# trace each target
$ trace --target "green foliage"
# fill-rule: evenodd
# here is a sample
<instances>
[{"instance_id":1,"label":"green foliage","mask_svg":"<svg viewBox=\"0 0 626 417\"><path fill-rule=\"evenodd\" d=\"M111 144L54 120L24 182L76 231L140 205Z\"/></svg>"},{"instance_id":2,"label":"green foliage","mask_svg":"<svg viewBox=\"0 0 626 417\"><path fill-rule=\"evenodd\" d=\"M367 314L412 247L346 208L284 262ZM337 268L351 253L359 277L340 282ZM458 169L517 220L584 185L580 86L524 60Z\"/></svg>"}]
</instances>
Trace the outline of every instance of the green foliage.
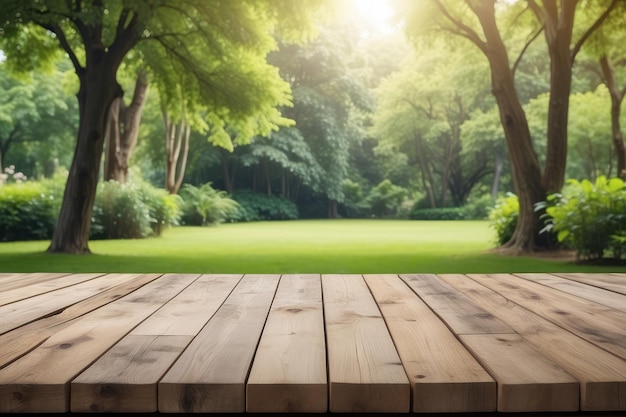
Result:
<instances>
[{"instance_id":1,"label":"green foliage","mask_svg":"<svg viewBox=\"0 0 626 417\"><path fill-rule=\"evenodd\" d=\"M231 199L225 191L221 190L216 190L212 187L210 181L199 187L194 186L190 184L185 184L182 188L180 194L184 202L183 206L182 223L189 225L200 225L202 226L219 224L224 222L238 211L239 205L235 200Z\"/></svg>"},{"instance_id":2,"label":"green foliage","mask_svg":"<svg viewBox=\"0 0 626 417\"><path fill-rule=\"evenodd\" d=\"M233 192L233 198L239 205L238 211L230 216L229 221L234 222L266 221L270 220L296 220L299 216L297 206L289 200L278 196L270 196L266 194L255 193L247 190Z\"/></svg>"},{"instance_id":3,"label":"green foliage","mask_svg":"<svg viewBox=\"0 0 626 417\"><path fill-rule=\"evenodd\" d=\"M410 212L409 217L412 220L466 220L466 215L464 209L461 207L447 207L449 208L421 209L415 209Z\"/></svg>"},{"instance_id":4,"label":"green foliage","mask_svg":"<svg viewBox=\"0 0 626 417\"><path fill-rule=\"evenodd\" d=\"M133 183L123 184L112 180L99 183L92 215L91 239L136 239L148 237L153 233L150 224L150 210L147 204L142 201L137 185Z\"/></svg>"},{"instance_id":5,"label":"green foliage","mask_svg":"<svg viewBox=\"0 0 626 417\"><path fill-rule=\"evenodd\" d=\"M57 210L61 196L54 193L43 183L30 181L28 182L8 184L0 187L0 241L43 240L51 237L56 220Z\"/></svg>"},{"instance_id":6,"label":"green foliage","mask_svg":"<svg viewBox=\"0 0 626 417\"><path fill-rule=\"evenodd\" d=\"M517 195L508 192L506 196L498 198L495 205L489 214L490 225L496 232L498 245L502 245L509 241L513 235L516 227L519 214L519 201Z\"/></svg>"},{"instance_id":7,"label":"green foliage","mask_svg":"<svg viewBox=\"0 0 626 417\"><path fill-rule=\"evenodd\" d=\"M152 230L152 234L160 237L164 229L170 226L178 225L180 221L182 213L182 206L183 202L182 198L178 195L168 193L165 189L156 188L145 182L139 182L138 189L139 197L143 203L147 205L149 214L149 222Z\"/></svg>"},{"instance_id":8,"label":"green foliage","mask_svg":"<svg viewBox=\"0 0 626 417\"><path fill-rule=\"evenodd\" d=\"M479 220L485 220L489 218L489 215L494 206L496 202L489 193L476 197L470 198L464 208L466 219Z\"/></svg>"},{"instance_id":9,"label":"green foliage","mask_svg":"<svg viewBox=\"0 0 626 417\"><path fill-rule=\"evenodd\" d=\"M619 178L613 178L609 179L604 176L599 176L594 184L588 180L569 180L561 193L551 194L544 203L538 204L537 209L545 208L546 212L545 220L547 225L542 231L556 233L558 241L576 250L581 259L601 259L608 256L619 259L626 255L626 240L624 236L626 232L626 186L623 180Z\"/></svg>"},{"instance_id":10,"label":"green foliage","mask_svg":"<svg viewBox=\"0 0 626 417\"><path fill-rule=\"evenodd\" d=\"M407 196L407 191L403 188L392 184L390 180L385 179L371 190L367 197L366 201L370 208L372 215L378 218L382 218L395 215L403 202Z\"/></svg>"}]
</instances>

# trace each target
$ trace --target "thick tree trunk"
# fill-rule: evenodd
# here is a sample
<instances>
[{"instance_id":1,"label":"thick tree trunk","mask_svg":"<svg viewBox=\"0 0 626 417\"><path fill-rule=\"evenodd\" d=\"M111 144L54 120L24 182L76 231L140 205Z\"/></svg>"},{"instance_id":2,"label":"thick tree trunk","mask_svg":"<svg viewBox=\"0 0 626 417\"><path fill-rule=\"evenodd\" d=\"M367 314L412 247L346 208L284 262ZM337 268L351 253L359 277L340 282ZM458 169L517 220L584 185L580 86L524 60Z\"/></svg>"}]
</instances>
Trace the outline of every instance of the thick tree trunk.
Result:
<instances>
[{"instance_id":1,"label":"thick tree trunk","mask_svg":"<svg viewBox=\"0 0 626 417\"><path fill-rule=\"evenodd\" d=\"M339 218L338 207L337 201L333 199L334 200L329 200L328 213L328 218L333 219Z\"/></svg>"},{"instance_id":2,"label":"thick tree trunk","mask_svg":"<svg viewBox=\"0 0 626 417\"><path fill-rule=\"evenodd\" d=\"M124 102L122 97L116 98L113 103L110 110L107 128L106 139L106 148L104 168L104 180L116 180L121 183L125 183L127 179L129 162L137 142L142 112L148 88L147 72L143 71L139 71L137 77L133 98L130 105L127 107Z\"/></svg>"},{"instance_id":3,"label":"thick tree trunk","mask_svg":"<svg viewBox=\"0 0 626 417\"><path fill-rule=\"evenodd\" d=\"M506 48L500 36L496 23L494 6L493 2L476 2L475 5L478 17L483 28L487 44L482 44L482 49L490 63L492 82L492 93L496 99L509 153L516 193L519 200L520 210L516 228L512 237L504 246L519 251L530 251L543 247L548 247L550 240L547 236L538 234L541 229L540 216L534 209L536 203L544 200L546 196L541 179L541 172L537 156L534 150L527 120L515 88L514 77L509 62Z\"/></svg>"},{"instance_id":4,"label":"thick tree trunk","mask_svg":"<svg viewBox=\"0 0 626 417\"><path fill-rule=\"evenodd\" d=\"M116 64L107 59L100 59L79 74L80 88L78 95L80 118L78 135L72 163L66 185L61 209L48 252L59 252L77 254L90 253L88 241L91 224L91 217L96 193L109 109L116 98L122 96L122 90L116 80Z\"/></svg>"},{"instance_id":5,"label":"thick tree trunk","mask_svg":"<svg viewBox=\"0 0 626 417\"><path fill-rule=\"evenodd\" d=\"M547 193L561 192L565 179L568 138L567 134L569 109L569 99L571 88L573 62L570 53L570 46L573 23L573 6L571 12L560 14L567 15L560 20L559 28L551 28L547 27L545 31L551 63L550 72L550 93L548 117L546 162L543 170L542 181L544 188Z\"/></svg>"},{"instance_id":6,"label":"thick tree trunk","mask_svg":"<svg viewBox=\"0 0 626 417\"><path fill-rule=\"evenodd\" d=\"M615 72L610 62L608 57L605 55L600 58L600 63L602 70L603 80L609 91L611 98L611 110L612 136L613 144L617 160L617 175L623 179L626 179L626 151L620 123L621 105L626 94L626 87L620 90L615 76Z\"/></svg>"}]
</instances>

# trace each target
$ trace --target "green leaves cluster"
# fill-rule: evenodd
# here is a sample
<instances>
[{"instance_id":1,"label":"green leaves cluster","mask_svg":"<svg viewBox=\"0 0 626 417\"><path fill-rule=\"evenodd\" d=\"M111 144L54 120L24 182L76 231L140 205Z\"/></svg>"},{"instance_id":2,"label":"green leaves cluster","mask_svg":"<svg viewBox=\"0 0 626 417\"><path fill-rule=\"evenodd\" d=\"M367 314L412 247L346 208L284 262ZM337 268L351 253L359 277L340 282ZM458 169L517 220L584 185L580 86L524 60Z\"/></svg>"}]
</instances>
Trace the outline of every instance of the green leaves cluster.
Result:
<instances>
[{"instance_id":1,"label":"green leaves cluster","mask_svg":"<svg viewBox=\"0 0 626 417\"><path fill-rule=\"evenodd\" d=\"M214 225L222 223L230 216L237 212L239 206L237 202L228 196L226 192L214 189L210 182L197 187L190 184L185 184L182 188L180 194L183 200L183 222L188 225L202 225L200 226Z\"/></svg>"},{"instance_id":2,"label":"green leaves cluster","mask_svg":"<svg viewBox=\"0 0 626 417\"><path fill-rule=\"evenodd\" d=\"M512 193L507 193L506 195L497 199L494 208L490 211L489 216L490 226L496 231L497 244L502 245L510 240L514 233L519 215L520 206L518 196Z\"/></svg>"},{"instance_id":3,"label":"green leaves cluster","mask_svg":"<svg viewBox=\"0 0 626 417\"><path fill-rule=\"evenodd\" d=\"M601 259L608 256L621 260L626 254L626 243L623 238L626 233L626 185L622 179L599 176L595 182L587 180L569 180L561 193L553 194L548 197L547 201L537 205L537 209L545 208L546 213L545 217L546 225L543 231L556 233L558 241L576 250L581 259Z\"/></svg>"}]
</instances>

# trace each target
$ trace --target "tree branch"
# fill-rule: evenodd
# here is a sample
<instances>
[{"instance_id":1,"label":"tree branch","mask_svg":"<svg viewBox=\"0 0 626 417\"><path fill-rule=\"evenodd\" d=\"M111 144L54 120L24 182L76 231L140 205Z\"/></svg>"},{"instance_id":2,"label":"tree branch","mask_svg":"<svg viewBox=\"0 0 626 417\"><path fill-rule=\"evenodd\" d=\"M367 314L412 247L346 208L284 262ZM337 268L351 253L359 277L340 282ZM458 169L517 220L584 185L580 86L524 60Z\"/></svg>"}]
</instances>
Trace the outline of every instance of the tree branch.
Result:
<instances>
[{"instance_id":1,"label":"tree branch","mask_svg":"<svg viewBox=\"0 0 626 417\"><path fill-rule=\"evenodd\" d=\"M619 0L612 0L611 4L607 8L598 18L594 23L583 35L575 45L570 54L570 59L573 64L576 56L580 50L585 41L592 35L595 30L599 28L602 24L608 17L613 10L617 5Z\"/></svg>"},{"instance_id":2,"label":"tree branch","mask_svg":"<svg viewBox=\"0 0 626 417\"><path fill-rule=\"evenodd\" d=\"M486 51L486 44L478 35L475 31L466 25L461 21L459 19L455 19L441 2L440 0L434 0L437 7L441 12L452 24L458 28L457 34L465 37L471 41L477 46L484 52ZM468 4L470 8L474 8L469 4ZM453 31L449 29L445 30Z\"/></svg>"},{"instance_id":3,"label":"tree branch","mask_svg":"<svg viewBox=\"0 0 626 417\"><path fill-rule=\"evenodd\" d=\"M39 25L50 31L56 35L62 48L68 55L78 75L80 72L84 71L84 67L80 63L77 57L68 41L62 28L57 24L49 24L39 23Z\"/></svg>"},{"instance_id":4,"label":"tree branch","mask_svg":"<svg viewBox=\"0 0 626 417\"><path fill-rule=\"evenodd\" d=\"M539 35L544 30L545 26L543 24L536 32L527 42L522 49L512 68L512 73L515 77L515 73L518 66L522 59L524 54L528 48L532 43Z\"/></svg>"}]
</instances>

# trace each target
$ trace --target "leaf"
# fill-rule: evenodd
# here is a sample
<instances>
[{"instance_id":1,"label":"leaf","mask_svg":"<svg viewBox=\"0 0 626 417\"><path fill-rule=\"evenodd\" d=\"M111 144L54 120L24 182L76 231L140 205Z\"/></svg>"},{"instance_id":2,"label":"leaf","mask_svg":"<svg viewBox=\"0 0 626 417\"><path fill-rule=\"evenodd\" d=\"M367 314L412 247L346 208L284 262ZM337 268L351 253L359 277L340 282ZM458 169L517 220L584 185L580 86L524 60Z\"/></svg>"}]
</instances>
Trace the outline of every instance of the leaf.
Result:
<instances>
[{"instance_id":1,"label":"leaf","mask_svg":"<svg viewBox=\"0 0 626 417\"><path fill-rule=\"evenodd\" d=\"M557 234L557 238L559 242L561 242L565 241L570 234L570 231L568 230L562 230Z\"/></svg>"},{"instance_id":2,"label":"leaf","mask_svg":"<svg viewBox=\"0 0 626 417\"><path fill-rule=\"evenodd\" d=\"M611 178L608 183L608 188L610 192L615 192L620 190L624 188L624 181L620 178Z\"/></svg>"}]
</instances>

